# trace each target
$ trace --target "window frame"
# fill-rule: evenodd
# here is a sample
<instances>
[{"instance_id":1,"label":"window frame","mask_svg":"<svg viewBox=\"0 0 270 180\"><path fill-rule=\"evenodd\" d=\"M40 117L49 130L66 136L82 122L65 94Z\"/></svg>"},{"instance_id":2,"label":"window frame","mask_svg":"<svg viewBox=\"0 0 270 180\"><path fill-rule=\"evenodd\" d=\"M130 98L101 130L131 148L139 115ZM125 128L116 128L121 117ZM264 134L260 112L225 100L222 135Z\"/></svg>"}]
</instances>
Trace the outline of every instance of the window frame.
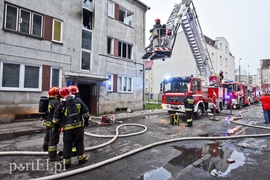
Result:
<instances>
[{"instance_id":1,"label":"window frame","mask_svg":"<svg viewBox=\"0 0 270 180\"><path fill-rule=\"evenodd\" d=\"M115 19L115 3L111 1L108 1L108 10L107 8L108 12L108 16L114 19ZM110 14L110 9L112 11Z\"/></svg>"},{"instance_id":2,"label":"window frame","mask_svg":"<svg viewBox=\"0 0 270 180\"><path fill-rule=\"evenodd\" d=\"M117 92L122 93L133 93L133 89L134 87L133 85L134 81L133 77L125 76L118 76L117 79ZM130 91L129 89L130 87Z\"/></svg>"},{"instance_id":3,"label":"window frame","mask_svg":"<svg viewBox=\"0 0 270 180\"><path fill-rule=\"evenodd\" d=\"M5 3L5 7L4 22L4 29L7 30L16 32L20 33L25 34L36 37L43 37L43 33L44 23L43 25L44 19L44 15L41 14L15 5L7 3ZM16 24L14 25L16 26L15 29L9 28L8 29L7 24L8 10L7 12L8 7L12 7L16 9L16 13L15 22L11 21ZM23 32L20 30L22 19L21 20L21 15L22 11L28 12L30 13L29 18L29 22L28 20L29 25L28 32ZM40 28L40 35L33 34L34 24L33 20L34 20L33 16L36 15L37 15L41 17Z\"/></svg>"},{"instance_id":4,"label":"window frame","mask_svg":"<svg viewBox=\"0 0 270 180\"><path fill-rule=\"evenodd\" d=\"M129 26L133 27L134 16L134 12L131 11L121 6L119 6L119 13L118 11L119 17L119 21ZM126 23L128 16L129 18L128 14L131 14L131 20L127 22ZM124 12L123 13L123 19L124 20L120 19L121 18L120 15L120 11ZM128 23L129 22L131 23Z\"/></svg>"},{"instance_id":5,"label":"window frame","mask_svg":"<svg viewBox=\"0 0 270 180\"><path fill-rule=\"evenodd\" d=\"M32 22L32 13L28 10L20 8L19 11L19 19L18 24L19 22L18 30L20 33L24 33L29 34L31 33L31 28L32 30L31 25L34 24L30 22ZM24 27L22 26L24 19L23 21L22 15L22 11L27 12L29 13L28 26L28 31L26 32L21 31L21 27Z\"/></svg>"},{"instance_id":6,"label":"window frame","mask_svg":"<svg viewBox=\"0 0 270 180\"><path fill-rule=\"evenodd\" d=\"M107 37L107 54L112 55L114 54L114 38L110 37Z\"/></svg>"},{"instance_id":7,"label":"window frame","mask_svg":"<svg viewBox=\"0 0 270 180\"><path fill-rule=\"evenodd\" d=\"M50 72L50 87L54 86L61 87L62 87L62 69L58 67L51 67ZM58 69L59 71L59 80L58 78L59 84L58 85L54 85L52 84L53 80L53 69Z\"/></svg>"},{"instance_id":8,"label":"window frame","mask_svg":"<svg viewBox=\"0 0 270 180\"><path fill-rule=\"evenodd\" d=\"M42 85L42 66L38 65L28 64L24 64L13 62L5 62L1 61L0 64L0 69L2 73L0 73L0 90L18 91L41 91ZM3 87L3 78L4 64L10 64L19 65L19 82L18 87ZM25 66L39 67L38 76L38 88L26 88L24 87L25 75Z\"/></svg>"},{"instance_id":9,"label":"window frame","mask_svg":"<svg viewBox=\"0 0 270 180\"><path fill-rule=\"evenodd\" d=\"M81 49L81 54L80 69L83 71L91 71L92 67L92 52L88 50L84 49ZM83 62L82 64L82 62L83 58L82 60L83 56L83 52L88 53L89 53L90 60L88 61L90 61L89 64L89 69L82 69Z\"/></svg>"},{"instance_id":10,"label":"window frame","mask_svg":"<svg viewBox=\"0 0 270 180\"><path fill-rule=\"evenodd\" d=\"M114 75L112 74L107 74L108 81L107 79L106 84L106 91L109 92L113 92L114 84ZM109 85L107 84L110 84L110 89L108 89Z\"/></svg>"},{"instance_id":11,"label":"window frame","mask_svg":"<svg viewBox=\"0 0 270 180\"><path fill-rule=\"evenodd\" d=\"M132 44L121 41L118 41L118 57L119 57L126 59L130 59L130 61L132 57L132 53L133 45ZM123 50L125 50L126 51L124 55ZM125 54L125 58L124 56Z\"/></svg>"},{"instance_id":12,"label":"window frame","mask_svg":"<svg viewBox=\"0 0 270 180\"><path fill-rule=\"evenodd\" d=\"M53 21L52 28L52 40L53 42L62 43L63 41L63 21L62 21L58 19L53 18L53 19L52 23ZM60 40L56 40L54 37L55 33L55 22L59 22L60 24L60 33L59 31L60 35Z\"/></svg>"}]
</instances>

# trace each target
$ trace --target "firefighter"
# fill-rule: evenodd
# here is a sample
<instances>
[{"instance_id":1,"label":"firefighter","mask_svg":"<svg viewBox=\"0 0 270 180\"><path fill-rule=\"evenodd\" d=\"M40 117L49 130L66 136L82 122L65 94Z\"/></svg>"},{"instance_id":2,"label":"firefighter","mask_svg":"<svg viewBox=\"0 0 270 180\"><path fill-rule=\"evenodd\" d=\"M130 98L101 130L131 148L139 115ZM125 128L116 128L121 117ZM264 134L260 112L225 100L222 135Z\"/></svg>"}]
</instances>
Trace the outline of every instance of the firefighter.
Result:
<instances>
[{"instance_id":1,"label":"firefighter","mask_svg":"<svg viewBox=\"0 0 270 180\"><path fill-rule=\"evenodd\" d=\"M70 90L73 96L74 94L76 101L80 102L84 102L81 100L79 92L79 88L78 87L74 85L71 85L67 87L70 89ZM75 141L72 149L72 156L76 156L77 154L77 152L75 144L76 143ZM88 107L83 103L81 104L85 105L85 107L83 107L87 109Z\"/></svg>"},{"instance_id":2,"label":"firefighter","mask_svg":"<svg viewBox=\"0 0 270 180\"><path fill-rule=\"evenodd\" d=\"M224 79L223 71L220 71L219 76L219 83L221 84L223 79Z\"/></svg>"},{"instance_id":3,"label":"firefighter","mask_svg":"<svg viewBox=\"0 0 270 180\"><path fill-rule=\"evenodd\" d=\"M192 95L192 91L188 91L187 94L187 95L183 102L185 107L186 116L186 120L187 124L186 127L192 127L193 123L192 124L193 119L192 121L192 116L194 112L194 103L195 101Z\"/></svg>"},{"instance_id":4,"label":"firefighter","mask_svg":"<svg viewBox=\"0 0 270 180\"><path fill-rule=\"evenodd\" d=\"M71 160L73 143L76 142L75 144L77 152L77 156L79 164L85 163L89 158L85 155L84 142L84 126L88 126L89 122L88 120L90 116L89 112L86 106L83 102L78 102L74 95L73 95L68 87L64 87L60 89L60 94L62 97L62 102L60 103L55 111L54 116L53 123L56 125L60 123L63 127L63 140L64 144L63 155L63 163L67 169L71 164Z\"/></svg>"},{"instance_id":5,"label":"firefighter","mask_svg":"<svg viewBox=\"0 0 270 180\"><path fill-rule=\"evenodd\" d=\"M47 118L45 119L43 119L43 124L46 128L46 133L45 135L43 147L44 151L47 150L48 152L49 159L51 162L54 161L60 160L58 156L57 158L57 145L59 142L60 130L60 126L56 126L54 127L52 123L53 118L53 114L56 108L60 102L59 93L59 88L57 87L51 87L48 92L49 98L47 113ZM46 145L47 143L47 147L46 149Z\"/></svg>"}]
</instances>

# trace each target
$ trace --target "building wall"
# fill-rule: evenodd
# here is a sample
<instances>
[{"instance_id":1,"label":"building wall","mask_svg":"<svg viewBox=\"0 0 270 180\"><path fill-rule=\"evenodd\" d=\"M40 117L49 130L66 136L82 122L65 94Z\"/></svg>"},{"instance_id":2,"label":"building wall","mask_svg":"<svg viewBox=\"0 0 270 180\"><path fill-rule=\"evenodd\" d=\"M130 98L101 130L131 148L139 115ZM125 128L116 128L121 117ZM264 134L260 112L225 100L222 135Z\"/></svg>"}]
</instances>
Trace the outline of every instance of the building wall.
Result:
<instances>
[{"instance_id":1,"label":"building wall","mask_svg":"<svg viewBox=\"0 0 270 180\"><path fill-rule=\"evenodd\" d=\"M96 16L97 28L97 34L96 45L100 63L105 65L104 69L107 74L112 74L116 78L119 76L124 76L133 78L133 92L118 92L117 90L111 91L106 91L105 86L100 86L99 113L114 112L118 109L122 109L131 108L134 110L140 110L143 108L144 90L144 62L141 58L144 52L144 44L145 14L146 8L141 5L135 1L125 1L115 0L114 2L118 8L118 6L123 7L128 10L134 13L133 27L127 25L117 20L117 15L113 18L107 16L107 9L103 6L107 7L107 1L102 1L103 5L100 4L96 11L103 10L104 17L100 17ZM133 50L132 56L130 60L125 59L116 57L107 53L107 36L114 38L115 42L120 41L132 44L133 46L132 52ZM117 80L115 78L114 82L115 87ZM107 25L103 26L105 22ZM115 45L114 48L118 48Z\"/></svg>"},{"instance_id":2,"label":"building wall","mask_svg":"<svg viewBox=\"0 0 270 180\"><path fill-rule=\"evenodd\" d=\"M12 121L19 115L38 114L38 105L40 96L46 96L51 84L51 67L59 68L60 72L60 81L59 86L66 86L70 79L74 85L83 84L94 85L92 91L97 97L97 101L91 101L90 106L96 106L97 108L93 114L99 114L113 112L117 109L130 108L135 110L143 108L144 90L144 64L141 58L144 52L144 45L145 13L147 10L147 6L137 0L125 1L115 0L116 7L120 6L134 13L132 26L127 25L117 19L108 16L108 0L93 0L92 5L93 21L92 38L91 61L90 70L85 71L81 69L82 48L82 36L83 0L78 2L72 0L58 1L8 0L0 2L1 15L0 16L1 25L0 36L0 84L3 77L3 63L14 63L39 66L41 70L41 76L39 82L39 89L31 90L27 89L9 88L4 88L0 85L0 122L8 122ZM20 33L16 33L3 29L4 19L4 2L10 3L22 8L44 15L44 36L41 38L36 38ZM107 54L107 39L109 36L122 41L133 45L132 50L132 57L129 59L119 57L115 54ZM106 91L107 79L107 74L126 76L132 78L132 92L119 92L117 89L117 80L114 80L114 91ZM52 19L56 19L62 21L63 29L62 33L63 37L61 43L51 42L51 35L47 30L52 28Z\"/></svg>"},{"instance_id":3,"label":"building wall","mask_svg":"<svg viewBox=\"0 0 270 180\"><path fill-rule=\"evenodd\" d=\"M262 92L267 93L269 93L270 91L270 59L262 59L260 60L261 76L261 88Z\"/></svg>"},{"instance_id":4,"label":"building wall","mask_svg":"<svg viewBox=\"0 0 270 180\"><path fill-rule=\"evenodd\" d=\"M196 63L194 59L191 51L185 36L183 32L180 32L177 36L175 45L172 54L171 58L167 59L164 61L159 60L155 60L152 67L153 77L152 76L153 81L153 85L154 97L156 100L159 96L160 88L160 84L162 80L168 76L170 77L177 76L186 76L193 75L198 77L205 78L200 76L198 72ZM217 74L222 70L224 73L224 79L234 79L235 74L234 70L235 65L234 56L231 55L229 47L229 44L224 37L220 37L213 41L211 45L207 44L208 52L209 50L209 55L212 61L214 69ZM220 49L220 45L222 46Z\"/></svg>"}]
</instances>

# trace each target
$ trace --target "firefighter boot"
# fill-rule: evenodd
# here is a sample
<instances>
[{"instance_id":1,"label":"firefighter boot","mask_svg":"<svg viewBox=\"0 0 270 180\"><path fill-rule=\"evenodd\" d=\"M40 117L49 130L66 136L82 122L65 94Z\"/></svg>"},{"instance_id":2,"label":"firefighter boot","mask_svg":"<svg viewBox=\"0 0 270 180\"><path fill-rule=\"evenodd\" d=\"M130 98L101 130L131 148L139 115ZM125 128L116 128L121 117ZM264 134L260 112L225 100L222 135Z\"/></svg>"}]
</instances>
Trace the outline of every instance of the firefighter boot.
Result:
<instances>
[{"instance_id":1,"label":"firefighter boot","mask_svg":"<svg viewBox=\"0 0 270 180\"><path fill-rule=\"evenodd\" d=\"M49 158L50 162L53 162L62 160L62 157L57 155L57 152L55 151L51 151L53 152L49 152Z\"/></svg>"},{"instance_id":2,"label":"firefighter boot","mask_svg":"<svg viewBox=\"0 0 270 180\"><path fill-rule=\"evenodd\" d=\"M80 156L78 156L78 160L79 164L83 164L88 161L88 157L84 154Z\"/></svg>"},{"instance_id":3,"label":"firefighter boot","mask_svg":"<svg viewBox=\"0 0 270 180\"><path fill-rule=\"evenodd\" d=\"M192 123L188 123L185 127L192 127Z\"/></svg>"},{"instance_id":4,"label":"firefighter boot","mask_svg":"<svg viewBox=\"0 0 270 180\"><path fill-rule=\"evenodd\" d=\"M43 145L42 147L43 151L48 151L48 148L49 144L46 140L45 142L44 140Z\"/></svg>"}]
</instances>

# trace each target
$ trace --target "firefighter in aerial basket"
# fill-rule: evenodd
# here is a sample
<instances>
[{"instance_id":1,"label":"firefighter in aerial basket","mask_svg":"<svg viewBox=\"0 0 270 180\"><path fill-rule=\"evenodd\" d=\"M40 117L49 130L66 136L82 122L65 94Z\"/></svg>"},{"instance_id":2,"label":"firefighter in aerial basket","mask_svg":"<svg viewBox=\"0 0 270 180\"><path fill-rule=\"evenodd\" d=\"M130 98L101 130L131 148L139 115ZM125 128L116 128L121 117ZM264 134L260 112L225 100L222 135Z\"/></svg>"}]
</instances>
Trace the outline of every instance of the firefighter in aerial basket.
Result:
<instances>
[{"instance_id":1,"label":"firefighter in aerial basket","mask_svg":"<svg viewBox=\"0 0 270 180\"><path fill-rule=\"evenodd\" d=\"M186 127L192 127L193 123L192 116L194 112L194 103L195 101L192 95L192 91L188 91L187 94L187 95L183 102L184 102L185 109L186 115L186 120L187 124Z\"/></svg>"}]
</instances>

